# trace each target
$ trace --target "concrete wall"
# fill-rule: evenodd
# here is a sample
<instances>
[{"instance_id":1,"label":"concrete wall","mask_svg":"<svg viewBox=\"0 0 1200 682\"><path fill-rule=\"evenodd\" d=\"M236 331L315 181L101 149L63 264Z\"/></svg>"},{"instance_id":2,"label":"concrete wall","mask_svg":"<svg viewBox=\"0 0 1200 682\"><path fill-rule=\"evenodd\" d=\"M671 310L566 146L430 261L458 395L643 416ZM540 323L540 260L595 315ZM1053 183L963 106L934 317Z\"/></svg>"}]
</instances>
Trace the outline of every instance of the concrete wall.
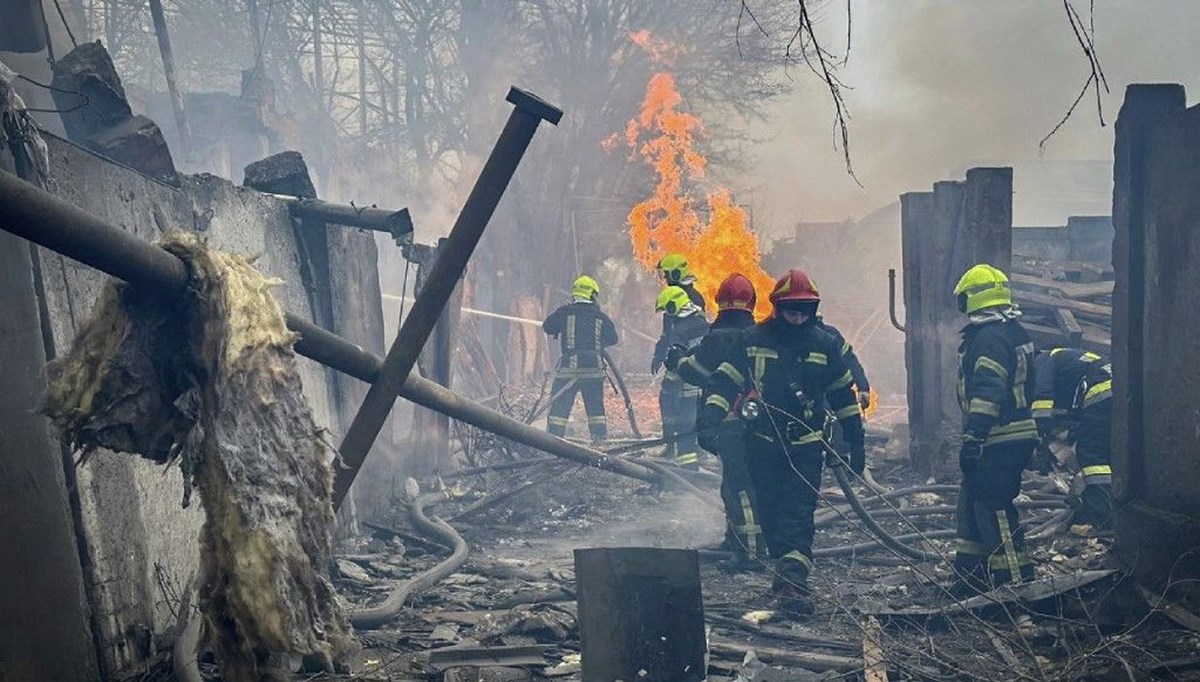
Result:
<instances>
[{"instance_id":1,"label":"concrete wall","mask_svg":"<svg viewBox=\"0 0 1200 682\"><path fill-rule=\"evenodd\" d=\"M132 456L100 452L82 466L69 469L64 488L46 490L47 499L68 493L81 533L80 551L84 589L90 594L91 618L102 668L109 673L149 658L175 621L163 585L182 591L198 565L196 537L203 519L198 505L181 510L182 484L177 468L164 469ZM152 239L170 228L201 231L214 246L242 253L261 255L257 267L286 281L276 293L287 310L312 319L312 311L299 274L299 262L291 220L284 204L211 175L185 176L180 189L168 187L60 140L50 139L51 192L143 238ZM45 250L36 251L41 275L37 285L45 300L47 347L50 354L65 352L80 322L86 319L105 278L97 272ZM340 238L334 253L339 330L364 344L382 334L377 285L370 296L371 279L363 270L375 271L373 242L368 253ZM326 371L302 357L300 361L304 390L319 424L338 431L338 412ZM29 567L6 561L0 564L0 584L21 584ZM11 413L4 411L0 433L18 427ZM9 497L0 500L0 518L8 516ZM44 676L23 679L76 679L71 677ZM61 460L54 446L46 456Z\"/></svg>"},{"instance_id":2,"label":"concrete wall","mask_svg":"<svg viewBox=\"0 0 1200 682\"><path fill-rule=\"evenodd\" d=\"M932 192L909 193L901 196L901 235L903 255L903 286L905 305L905 349L910 437L910 457L915 468L923 473L946 473L952 469L953 458L961 441L961 410L957 403L957 349L964 320L955 307L953 289L962 273L973 264L987 262L1006 271L1010 267L1012 250L1012 168L977 168L967 171L965 182L935 182Z\"/></svg>"},{"instance_id":3,"label":"concrete wall","mask_svg":"<svg viewBox=\"0 0 1200 682\"><path fill-rule=\"evenodd\" d=\"M1114 491L1119 501L1117 551L1137 577L1159 588L1168 582L1187 581L1177 591L1193 609L1200 605L1200 591L1195 582L1200 576L1200 470L1195 466L1200 449L1200 337L1195 333L1200 323L1200 105L1187 110L1184 89L1176 85L1134 85L1129 87L1116 127L1113 213L1116 232L1113 255L1116 280L1114 294Z\"/></svg>"},{"instance_id":4,"label":"concrete wall","mask_svg":"<svg viewBox=\"0 0 1200 682\"><path fill-rule=\"evenodd\" d=\"M1111 262L1114 230L1111 216L1071 216L1065 226L1045 227L1013 227L1013 254L1044 260L1089 261L1106 263Z\"/></svg>"}]
</instances>

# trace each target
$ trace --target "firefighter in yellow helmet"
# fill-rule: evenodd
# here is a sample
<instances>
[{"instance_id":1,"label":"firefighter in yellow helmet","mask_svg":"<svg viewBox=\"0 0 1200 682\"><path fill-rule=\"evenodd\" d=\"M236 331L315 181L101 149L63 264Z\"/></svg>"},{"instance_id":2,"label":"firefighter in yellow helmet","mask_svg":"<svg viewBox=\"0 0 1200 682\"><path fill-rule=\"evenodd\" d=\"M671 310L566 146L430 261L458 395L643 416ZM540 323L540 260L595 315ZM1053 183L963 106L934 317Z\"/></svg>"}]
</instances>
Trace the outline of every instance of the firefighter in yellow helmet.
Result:
<instances>
[{"instance_id":1,"label":"firefighter in yellow helmet","mask_svg":"<svg viewBox=\"0 0 1200 682\"><path fill-rule=\"evenodd\" d=\"M573 282L571 302L553 311L543 323L543 331L560 341L561 355L552 385L548 421L548 432L559 437L564 437L577 392L582 394L590 436L593 441L601 441L607 437L607 426L603 396L603 386L605 371L601 355L603 349L619 342L614 323L598 306L599 285L591 276L581 275Z\"/></svg>"},{"instance_id":2,"label":"firefighter in yellow helmet","mask_svg":"<svg viewBox=\"0 0 1200 682\"><path fill-rule=\"evenodd\" d=\"M1034 345L1019 320L1021 314L1013 305L1007 275L991 265L979 264L965 271L954 290L959 310L968 317L959 350L958 397L965 417L959 459L962 476L957 513L956 579L951 591L963 597L1001 584L1033 579L1033 567L1026 552L1024 534L1014 500L1020 492L1021 476L1039 440L1038 431L1030 410L1035 394Z\"/></svg>"},{"instance_id":3,"label":"firefighter in yellow helmet","mask_svg":"<svg viewBox=\"0 0 1200 682\"><path fill-rule=\"evenodd\" d=\"M672 369L667 369L661 385L659 400L664 439L672 439L688 433L677 440L669 440L665 448L664 456L674 459L677 465L692 469L699 468L699 449L695 434L695 424L701 391L700 387L688 384ZM663 332L656 346L651 368L653 374L658 372L672 348L678 353L686 353L695 347L708 332L709 326L701 308L694 303L685 289L678 286L668 286L659 294L655 308L663 314Z\"/></svg>"},{"instance_id":4,"label":"firefighter in yellow helmet","mask_svg":"<svg viewBox=\"0 0 1200 682\"><path fill-rule=\"evenodd\" d=\"M685 256L678 253L668 253L661 258L656 265L656 269L664 281L665 286L675 286L681 288L687 293L690 300L703 311L706 309L706 303L703 297L696 288L696 278L692 272Z\"/></svg>"}]
</instances>

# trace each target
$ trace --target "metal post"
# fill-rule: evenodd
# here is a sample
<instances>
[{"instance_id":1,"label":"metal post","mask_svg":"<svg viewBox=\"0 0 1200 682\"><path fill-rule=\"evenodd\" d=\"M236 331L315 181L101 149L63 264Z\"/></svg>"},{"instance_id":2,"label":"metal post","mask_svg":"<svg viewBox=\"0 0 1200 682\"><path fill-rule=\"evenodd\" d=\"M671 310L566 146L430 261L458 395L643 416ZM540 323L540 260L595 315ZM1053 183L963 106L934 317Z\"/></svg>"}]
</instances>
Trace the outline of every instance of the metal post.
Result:
<instances>
[{"instance_id":1,"label":"metal post","mask_svg":"<svg viewBox=\"0 0 1200 682\"><path fill-rule=\"evenodd\" d=\"M163 64L164 73L173 110L178 134L184 158L191 162L191 147L190 130L186 117L182 97L177 84L174 57L164 13L162 0L149 0L150 9Z\"/></svg>"},{"instance_id":2,"label":"metal post","mask_svg":"<svg viewBox=\"0 0 1200 682\"><path fill-rule=\"evenodd\" d=\"M168 296L185 294L189 275L185 264L176 256L88 213L9 173L0 172L0 228L141 288ZM464 398L420 376L408 376L398 395L451 417L556 456L615 473L647 481L658 481L658 476L649 468L565 441ZM360 347L293 314L286 314L287 326L301 336L295 345L296 353L366 382L376 381L384 366L384 360Z\"/></svg>"},{"instance_id":3,"label":"metal post","mask_svg":"<svg viewBox=\"0 0 1200 682\"><path fill-rule=\"evenodd\" d=\"M512 87L506 99L515 107L444 245L441 249L422 290L417 296L386 358L377 380L373 382L339 449L343 465L337 472L334 485L334 500L337 505L345 497L437 321L464 271L471 255L541 121L557 124L563 114L560 110L529 93Z\"/></svg>"}]
</instances>

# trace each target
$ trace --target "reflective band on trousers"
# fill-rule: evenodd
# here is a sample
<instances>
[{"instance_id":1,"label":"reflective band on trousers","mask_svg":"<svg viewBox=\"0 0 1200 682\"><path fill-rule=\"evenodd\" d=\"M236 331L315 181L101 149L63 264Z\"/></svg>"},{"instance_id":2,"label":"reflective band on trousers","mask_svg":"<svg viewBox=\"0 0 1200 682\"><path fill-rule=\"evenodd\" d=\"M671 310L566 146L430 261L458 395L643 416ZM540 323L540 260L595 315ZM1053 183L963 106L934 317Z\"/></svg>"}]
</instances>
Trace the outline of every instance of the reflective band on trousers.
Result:
<instances>
[{"instance_id":1,"label":"reflective band on trousers","mask_svg":"<svg viewBox=\"0 0 1200 682\"><path fill-rule=\"evenodd\" d=\"M757 556L757 538L761 531L761 527L756 524L753 506L751 503L748 493L748 491L739 491L744 523L739 529L746 538L746 548L748 556L753 557Z\"/></svg>"},{"instance_id":2,"label":"reflective band on trousers","mask_svg":"<svg viewBox=\"0 0 1200 682\"><path fill-rule=\"evenodd\" d=\"M674 460L677 464L682 465L692 464L698 462L698 454L693 452L694 453L686 453L677 455Z\"/></svg>"},{"instance_id":3,"label":"reflective band on trousers","mask_svg":"<svg viewBox=\"0 0 1200 682\"><path fill-rule=\"evenodd\" d=\"M1006 564L1012 578L1013 582L1020 582L1020 561L1017 553L1005 510L996 510L1004 557L1004 565Z\"/></svg>"},{"instance_id":4,"label":"reflective band on trousers","mask_svg":"<svg viewBox=\"0 0 1200 682\"><path fill-rule=\"evenodd\" d=\"M780 560L789 560L798 562L805 566L810 571L813 569L814 565L811 559L798 550L792 550L782 556Z\"/></svg>"}]
</instances>

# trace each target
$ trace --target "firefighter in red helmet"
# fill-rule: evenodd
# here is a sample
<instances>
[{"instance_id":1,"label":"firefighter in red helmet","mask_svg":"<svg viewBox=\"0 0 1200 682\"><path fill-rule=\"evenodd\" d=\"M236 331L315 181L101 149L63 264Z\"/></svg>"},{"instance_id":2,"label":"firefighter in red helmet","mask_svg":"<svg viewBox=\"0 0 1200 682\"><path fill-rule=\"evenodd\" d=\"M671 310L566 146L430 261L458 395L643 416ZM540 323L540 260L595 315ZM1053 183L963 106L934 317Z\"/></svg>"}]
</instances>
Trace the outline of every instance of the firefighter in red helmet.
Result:
<instances>
[{"instance_id":1,"label":"firefighter in red helmet","mask_svg":"<svg viewBox=\"0 0 1200 682\"><path fill-rule=\"evenodd\" d=\"M720 490L727 523L723 549L733 552L737 558L735 565L746 567L754 558L766 558L766 547L756 507L754 487L746 464L745 423L731 412L712 433L705 434L709 439L700 447L717 455L722 462L722 480ZM665 364L685 382L702 388L719 366L726 361L744 329L754 326L753 312L756 302L756 293L750 279L737 272L724 279L716 294L718 313L707 334L690 353L677 345L668 350Z\"/></svg>"},{"instance_id":2,"label":"firefighter in red helmet","mask_svg":"<svg viewBox=\"0 0 1200 682\"><path fill-rule=\"evenodd\" d=\"M843 358L840 345L818 325L819 291L805 272L794 268L778 279L771 294L774 313L768 320L743 330L727 359L714 371L707 385L698 426L707 441L731 411L745 421L747 461L754 484L768 548L774 562L773 591L780 609L802 616L813 611L807 580L813 568L814 515L827 450L826 417L830 414L841 423L851 469L860 475L865 467L864 431L859 404L852 388L853 378ZM843 459L834 457L834 464L841 465Z\"/></svg>"}]
</instances>

